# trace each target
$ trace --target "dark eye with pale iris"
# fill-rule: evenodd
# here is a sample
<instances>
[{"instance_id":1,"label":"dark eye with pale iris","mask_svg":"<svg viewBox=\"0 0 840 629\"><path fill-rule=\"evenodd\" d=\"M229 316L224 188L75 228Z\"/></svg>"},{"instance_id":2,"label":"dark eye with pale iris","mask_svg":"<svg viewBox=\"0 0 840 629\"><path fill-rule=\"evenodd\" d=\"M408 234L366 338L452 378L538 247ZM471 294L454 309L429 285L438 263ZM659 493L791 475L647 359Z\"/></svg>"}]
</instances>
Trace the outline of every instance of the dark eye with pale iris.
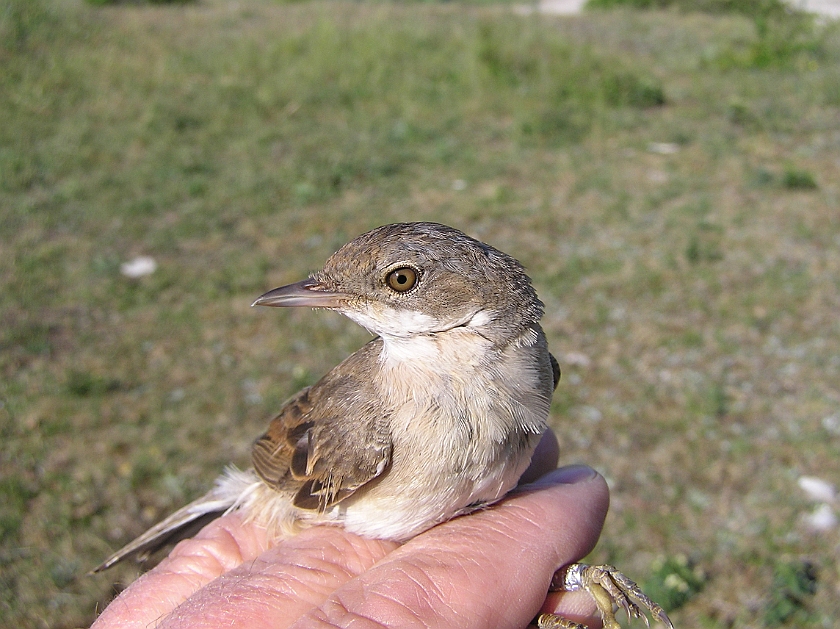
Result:
<instances>
[{"instance_id":1,"label":"dark eye with pale iris","mask_svg":"<svg viewBox=\"0 0 840 629\"><path fill-rule=\"evenodd\" d=\"M417 282L417 271L410 267L402 267L392 271L387 275L386 280L389 287L395 291L400 292L405 292L413 288Z\"/></svg>"}]
</instances>

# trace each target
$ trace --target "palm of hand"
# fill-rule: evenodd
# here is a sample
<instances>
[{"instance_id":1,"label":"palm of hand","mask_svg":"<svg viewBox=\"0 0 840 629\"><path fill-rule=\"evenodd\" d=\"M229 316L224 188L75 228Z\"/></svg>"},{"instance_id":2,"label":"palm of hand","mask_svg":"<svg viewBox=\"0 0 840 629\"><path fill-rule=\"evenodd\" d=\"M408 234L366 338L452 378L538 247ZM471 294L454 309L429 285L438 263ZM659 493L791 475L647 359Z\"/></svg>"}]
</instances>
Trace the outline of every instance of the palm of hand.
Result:
<instances>
[{"instance_id":1,"label":"palm of hand","mask_svg":"<svg viewBox=\"0 0 840 629\"><path fill-rule=\"evenodd\" d=\"M591 622L596 610L587 593L544 594L556 568L584 557L596 543L608 507L608 491L602 478L587 468L568 468L551 473L509 496L493 508L441 524L401 546L393 542L367 539L330 526L315 527L272 547L261 528L243 524L235 513L215 521L194 538L180 543L166 560L136 581L107 608L94 625L94 629L117 627L300 627L317 625L367 627L525 627L540 609Z\"/></svg>"}]
</instances>

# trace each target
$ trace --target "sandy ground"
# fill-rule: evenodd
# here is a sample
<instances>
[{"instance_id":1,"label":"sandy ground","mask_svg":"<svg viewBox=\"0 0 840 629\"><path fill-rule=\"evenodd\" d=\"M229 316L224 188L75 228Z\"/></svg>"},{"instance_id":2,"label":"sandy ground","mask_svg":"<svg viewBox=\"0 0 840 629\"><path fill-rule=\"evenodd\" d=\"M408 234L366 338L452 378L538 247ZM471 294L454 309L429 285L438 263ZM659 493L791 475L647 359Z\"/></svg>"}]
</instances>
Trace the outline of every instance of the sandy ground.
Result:
<instances>
[{"instance_id":1,"label":"sandy ground","mask_svg":"<svg viewBox=\"0 0 840 629\"><path fill-rule=\"evenodd\" d=\"M798 6L817 14L832 18L840 19L840 0L791 0L791 4ZM587 0L539 0L538 5L538 11L542 13L553 14L574 14L579 12Z\"/></svg>"}]
</instances>

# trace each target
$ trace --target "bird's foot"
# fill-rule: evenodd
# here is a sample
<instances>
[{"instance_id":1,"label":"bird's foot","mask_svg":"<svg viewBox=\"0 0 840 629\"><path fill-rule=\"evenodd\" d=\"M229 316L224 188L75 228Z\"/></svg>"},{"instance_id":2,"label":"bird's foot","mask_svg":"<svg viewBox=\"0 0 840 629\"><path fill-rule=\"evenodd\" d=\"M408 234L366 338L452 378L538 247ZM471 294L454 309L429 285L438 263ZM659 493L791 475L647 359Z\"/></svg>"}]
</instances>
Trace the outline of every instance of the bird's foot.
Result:
<instances>
[{"instance_id":1,"label":"bird's foot","mask_svg":"<svg viewBox=\"0 0 840 629\"><path fill-rule=\"evenodd\" d=\"M614 612L621 607L630 619L642 618L649 627L647 612L669 629L673 629L673 625L662 607L645 595L636 583L612 566L607 565L597 566L582 564L572 564L557 571L552 580L550 591L574 591L583 589L593 597L601 615L604 629L621 629ZM536 624L539 629L586 629L583 625L567 620L552 614L542 614L536 618Z\"/></svg>"},{"instance_id":2,"label":"bird's foot","mask_svg":"<svg viewBox=\"0 0 840 629\"><path fill-rule=\"evenodd\" d=\"M538 615L533 624L539 629L588 629L585 625L575 622L554 614L546 613Z\"/></svg>"}]
</instances>

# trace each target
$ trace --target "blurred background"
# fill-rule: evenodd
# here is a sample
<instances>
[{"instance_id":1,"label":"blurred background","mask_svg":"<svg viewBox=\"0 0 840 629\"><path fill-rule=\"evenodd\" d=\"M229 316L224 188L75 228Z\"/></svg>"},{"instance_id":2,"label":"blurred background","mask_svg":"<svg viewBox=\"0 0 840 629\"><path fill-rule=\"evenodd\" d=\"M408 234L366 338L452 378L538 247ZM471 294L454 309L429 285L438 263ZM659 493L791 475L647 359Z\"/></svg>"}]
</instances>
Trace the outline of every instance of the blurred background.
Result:
<instances>
[{"instance_id":1,"label":"blurred background","mask_svg":"<svg viewBox=\"0 0 840 629\"><path fill-rule=\"evenodd\" d=\"M345 241L383 222L430 220L452 225L522 260L547 307L543 325L564 372L550 416L562 444L562 463L587 462L607 476L614 498L602 540L590 560L617 564L665 604L678 627L835 627L840 617L840 546L836 486L840 481L840 27L773 0L593 1L578 15L550 15L548 5L495 2L201 0L176 3L63 0L0 0L0 624L11 627L84 627L139 570L130 564L91 578L86 572L148 526L205 490L227 462L248 466L250 445L285 399L369 340L367 333L334 313L251 309L250 303L265 290L304 278Z\"/></svg>"}]
</instances>

